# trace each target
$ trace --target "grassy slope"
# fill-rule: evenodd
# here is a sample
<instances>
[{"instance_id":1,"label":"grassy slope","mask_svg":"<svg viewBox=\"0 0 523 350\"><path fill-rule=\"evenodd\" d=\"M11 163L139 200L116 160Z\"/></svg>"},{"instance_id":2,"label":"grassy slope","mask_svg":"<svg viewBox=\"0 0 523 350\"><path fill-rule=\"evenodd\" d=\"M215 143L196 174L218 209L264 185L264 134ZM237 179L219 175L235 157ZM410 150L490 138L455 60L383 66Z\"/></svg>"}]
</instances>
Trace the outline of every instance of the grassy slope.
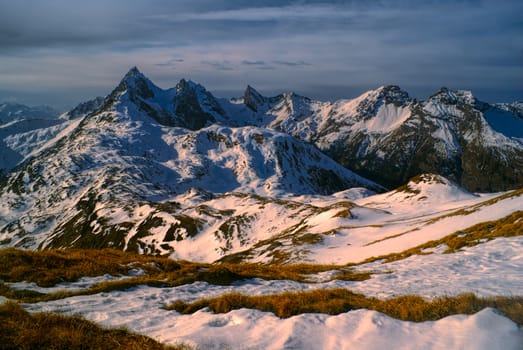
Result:
<instances>
[{"instance_id":1,"label":"grassy slope","mask_svg":"<svg viewBox=\"0 0 523 350\"><path fill-rule=\"evenodd\" d=\"M0 294L9 298L30 302L58 299L81 294L91 294L118 289L126 289L136 285L145 284L153 286L172 286L201 281L224 285L248 278L283 279L307 282L310 274L332 270L341 271L335 278L350 280L361 280L370 278L371 274L366 272L356 272L345 266L321 265L286 265L282 266L251 264L204 264L172 260L165 257L136 255L110 249L96 250L56 250L35 252L4 248L0 253L0 279L7 282L25 281L34 282L43 287L53 286L60 282L75 281L84 276L100 276L106 274L126 276L131 268L144 270L144 275L118 281L104 282L79 292L61 292L45 295L33 291L13 290L4 283L0 283ZM370 298L342 289L287 293L265 296L248 296L237 294L228 294L217 298L201 300L191 303L177 302L167 307L185 313L190 313L205 307L215 312L225 312L244 307L273 312L282 318L307 312L337 314L355 309L364 308L379 311L397 319L415 321L435 320L452 314L472 314L486 307L494 307L518 324L523 326L523 296L479 298L471 294L440 298L428 301L416 296L406 296L385 300ZM80 318L46 314L29 315L13 302L0 306L0 322L3 326L0 331L3 347L16 349L50 347L58 349L75 348L110 348L121 347L141 349L159 349L166 348L146 337L130 334L124 330L106 330ZM509 237L523 234L523 211L519 211L499 220L481 223L438 240L429 242L406 251L373 258L368 261L382 260L386 262L406 258L414 254L426 254L425 249L446 245L446 253L452 253L463 247L479 244L498 237Z\"/></svg>"},{"instance_id":2,"label":"grassy slope","mask_svg":"<svg viewBox=\"0 0 523 350\"><path fill-rule=\"evenodd\" d=\"M130 269L143 269L144 275L124 283L145 284L153 284L161 279L166 285L177 285L201 281L217 284L229 284L238 280L253 278L274 279L283 279L306 282L307 275L330 270L343 269L336 279L353 280L362 280L370 278L370 273L352 271L346 267L331 265L310 265L306 264L286 265L238 264L230 263L210 264L175 261L164 257L133 254L111 249L93 250L82 250L78 249L68 250L26 251L9 248L0 250L0 279L7 282L23 281L34 282L43 287L53 286L60 282L75 281L84 276L100 276L106 274L117 275L127 275ZM402 252L371 258L362 263L380 260L387 262L402 259L415 254L428 254L424 250L444 245L448 246L445 253L452 253L463 247L476 245L496 238L523 235L523 211L517 211L501 219L477 224L467 229L458 231L441 239L428 242Z\"/></svg>"},{"instance_id":3,"label":"grassy slope","mask_svg":"<svg viewBox=\"0 0 523 350\"><path fill-rule=\"evenodd\" d=\"M16 303L10 302L0 305L0 338L1 342L0 348L5 349L54 349L58 350L81 349L105 349L168 350L189 350L190 348L184 345L174 346L163 345L148 337L131 333L124 329L105 329L80 317L41 313L30 314L24 310Z\"/></svg>"},{"instance_id":4,"label":"grassy slope","mask_svg":"<svg viewBox=\"0 0 523 350\"><path fill-rule=\"evenodd\" d=\"M25 302L34 302L54 300L72 296L93 294L115 290L123 290L139 285L170 287L202 281L217 285L229 285L236 281L254 278L260 278L268 280L290 280L307 282L310 274L332 270L340 270L332 279L351 280L364 280L370 278L371 272L354 272L350 268L331 265L310 265L304 264L280 266L256 264L232 264L228 263L214 264L195 263L184 261L176 261L163 257L137 255L109 249L97 250L70 250L26 251L9 248L0 251L0 279L6 282L17 282L22 281L33 282L43 287L51 287L58 283L75 281L84 276L101 276L105 274L126 276L130 269L143 269L144 275L119 280L103 282L94 285L90 288L72 292L59 292L47 294L25 290L13 290L6 284L0 282L0 295Z\"/></svg>"},{"instance_id":5,"label":"grassy slope","mask_svg":"<svg viewBox=\"0 0 523 350\"><path fill-rule=\"evenodd\" d=\"M291 292L272 295L258 296L248 296L240 294L228 294L215 298L200 300L192 303L176 302L165 308L187 314L207 307L214 313L223 313L242 308L256 309L271 312L280 317L285 318L305 313L325 313L334 315L357 309L366 309L378 311L400 320L419 322L437 320L450 315L459 314L473 314L487 307L493 307L520 325L523 325L523 297L505 297L479 298L472 294L464 294L459 296L438 298L428 301L418 296L409 295L383 300L372 298L343 289L334 289L330 290L318 290L303 292Z\"/></svg>"}]
</instances>

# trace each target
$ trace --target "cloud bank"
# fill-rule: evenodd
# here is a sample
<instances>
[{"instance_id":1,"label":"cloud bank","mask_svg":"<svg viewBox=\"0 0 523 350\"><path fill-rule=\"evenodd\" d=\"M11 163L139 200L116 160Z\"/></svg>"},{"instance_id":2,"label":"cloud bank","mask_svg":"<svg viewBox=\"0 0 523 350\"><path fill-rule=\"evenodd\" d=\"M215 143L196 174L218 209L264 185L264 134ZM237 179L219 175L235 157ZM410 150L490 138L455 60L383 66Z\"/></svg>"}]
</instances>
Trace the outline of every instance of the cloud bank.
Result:
<instances>
[{"instance_id":1,"label":"cloud bank","mask_svg":"<svg viewBox=\"0 0 523 350\"><path fill-rule=\"evenodd\" d=\"M424 98L441 86L473 90L479 98L493 102L523 99L523 2L514 0L500 1L440 1L422 2L410 0L370 1L193 1L95 0L85 3L57 0L42 1L32 0L9 1L0 0L0 99L10 97L28 103L47 103L64 108L91 97L108 93L130 66L136 65L162 87L171 87L182 77L198 81L217 94L226 97L240 94L246 84L252 84L268 95L290 89L318 99L351 98L366 90L385 84L398 84L418 98Z\"/></svg>"}]
</instances>

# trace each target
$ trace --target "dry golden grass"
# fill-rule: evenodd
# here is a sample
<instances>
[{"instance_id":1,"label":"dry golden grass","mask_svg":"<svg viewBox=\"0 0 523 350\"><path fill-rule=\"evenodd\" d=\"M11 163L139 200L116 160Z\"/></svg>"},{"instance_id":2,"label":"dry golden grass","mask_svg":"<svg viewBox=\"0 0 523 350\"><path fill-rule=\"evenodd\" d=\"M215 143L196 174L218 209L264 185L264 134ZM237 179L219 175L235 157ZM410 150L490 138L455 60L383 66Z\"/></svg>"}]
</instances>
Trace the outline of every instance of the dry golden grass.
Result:
<instances>
[{"instance_id":1,"label":"dry golden grass","mask_svg":"<svg viewBox=\"0 0 523 350\"><path fill-rule=\"evenodd\" d=\"M30 314L24 310L16 303L10 302L0 305L0 337L1 341L0 348L5 349L62 349L66 350L75 349L101 349L170 350L191 350L188 346L183 345L175 346L166 346L148 337L131 333L124 329L106 329L79 317L40 313Z\"/></svg>"},{"instance_id":2,"label":"dry golden grass","mask_svg":"<svg viewBox=\"0 0 523 350\"><path fill-rule=\"evenodd\" d=\"M25 281L34 282L43 287L48 287L64 281L75 281L84 276L100 276L105 274L118 275L126 275L131 268L140 268L149 273L153 273L159 269L168 270L174 270L180 268L176 261L134 254L111 249L93 250L78 249L64 250L30 251L9 248L0 250L0 279L7 281Z\"/></svg>"},{"instance_id":3,"label":"dry golden grass","mask_svg":"<svg viewBox=\"0 0 523 350\"><path fill-rule=\"evenodd\" d=\"M297 281L307 281L307 275L325 271L339 269L340 266L330 265L295 264L291 265L269 265L249 263L222 263L214 264L196 263L184 261L175 261L166 257L140 255L111 249L93 250L79 249L63 250L30 251L8 248L0 250L0 278L6 282L23 281L34 282L43 287L53 286L60 282L74 281L84 276L100 276L106 274L117 275L127 275L131 268L144 270L146 276L156 279L160 277L165 280L178 284L190 283L196 281L205 281L216 284L229 284L238 280L251 278L274 279L285 279Z\"/></svg>"},{"instance_id":4,"label":"dry golden grass","mask_svg":"<svg viewBox=\"0 0 523 350\"><path fill-rule=\"evenodd\" d=\"M414 232L419 230L419 228L414 228L406 231L395 234L378 239L365 244L364 246L369 246L378 243L383 242L383 241L399 237L409 233Z\"/></svg>"},{"instance_id":5,"label":"dry golden grass","mask_svg":"<svg viewBox=\"0 0 523 350\"><path fill-rule=\"evenodd\" d=\"M344 289L335 289L331 290L319 290L303 292L291 292L279 294L262 296L248 296L236 293L224 295L216 298L200 300L192 303L178 301L165 308L169 310L175 310L181 313L188 314L207 307L214 313L225 313L235 309L248 308L271 312L282 318L286 318L304 313L323 313L334 315L357 309L366 309L378 311L397 319L418 322L433 320L437 320L450 315L461 314L473 314L487 307L495 308L520 325L523 325L523 297L507 297L479 298L472 294L465 294L453 297L443 297L428 301L418 296L403 296L391 299L382 300L354 293Z\"/></svg>"},{"instance_id":6,"label":"dry golden grass","mask_svg":"<svg viewBox=\"0 0 523 350\"><path fill-rule=\"evenodd\" d=\"M32 303L49 301L63 299L69 297L84 295L90 295L118 290L126 290L139 285L147 285L153 287L173 287L198 281L205 281L211 284L220 285L229 285L236 281L246 279L246 276L263 278L268 279L281 279L287 276L290 280L294 275L285 273L278 275L271 275L266 271L259 271L252 276L245 271L239 271L244 274L238 274L224 267L218 266L219 267L204 271L189 272L182 270L180 274L164 274L151 277L147 276L98 283L87 289L72 291L61 291L45 294L28 290L13 290L5 284L0 283L0 295L26 303ZM370 278L371 273L367 272L354 272L348 269L342 269L339 274L332 277L331 280L344 280L361 281ZM305 280L301 276L298 280ZM183 275L184 271L188 274Z\"/></svg>"},{"instance_id":7,"label":"dry golden grass","mask_svg":"<svg viewBox=\"0 0 523 350\"><path fill-rule=\"evenodd\" d=\"M43 287L53 286L60 282L74 281L83 276L98 276L106 274L117 275L127 275L130 268L141 268L145 275L98 283L87 289L71 292L64 291L47 294L22 290L12 291L8 285L0 283L0 295L25 302L35 302L55 300L73 296L94 294L116 290L124 290L139 285L146 285L156 287L170 287L202 281L217 285L229 285L237 281L254 278L270 280L281 279L308 282L308 275L330 270L341 270L331 279L350 280L362 280L370 278L371 272L354 272L350 268L331 265L312 265L304 264L288 265L234 264L230 263L206 264L172 260L165 257L137 255L109 249L99 250L72 250L28 251L13 249L0 250L0 279L7 282L29 281L34 282Z\"/></svg>"},{"instance_id":8,"label":"dry golden grass","mask_svg":"<svg viewBox=\"0 0 523 350\"><path fill-rule=\"evenodd\" d=\"M339 273L334 276L330 279L330 281L334 280L353 281L363 281L371 278L372 274L372 272L362 271L355 271L349 268L341 268L343 269L339 269ZM385 272L379 272L383 274Z\"/></svg>"}]
</instances>

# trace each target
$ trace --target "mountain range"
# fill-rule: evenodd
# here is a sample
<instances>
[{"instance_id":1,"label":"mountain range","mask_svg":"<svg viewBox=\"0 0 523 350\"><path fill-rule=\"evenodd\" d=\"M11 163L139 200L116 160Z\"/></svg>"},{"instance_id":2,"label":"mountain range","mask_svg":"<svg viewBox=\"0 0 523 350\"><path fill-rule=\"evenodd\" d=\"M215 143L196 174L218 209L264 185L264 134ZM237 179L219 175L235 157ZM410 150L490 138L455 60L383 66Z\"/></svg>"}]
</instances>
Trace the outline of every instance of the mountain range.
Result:
<instances>
[{"instance_id":1,"label":"mountain range","mask_svg":"<svg viewBox=\"0 0 523 350\"><path fill-rule=\"evenodd\" d=\"M334 253L331 262L346 253L346 260L366 258L372 249L355 250L351 247L369 244L379 250L376 241L399 242L398 250L428 237L437 238L465 227L453 224L434 234L438 221L433 219L460 210L468 210L466 224L474 225L488 217L495 220L516 210L523 181L523 103L491 104L479 101L469 92L441 89L425 101L418 101L396 86L384 86L353 99L322 103L290 92L267 98L248 85L242 98L218 99L199 84L183 79L172 89L160 89L134 66L109 95L88 101L59 116L47 109L36 110L25 107L0 105L0 245L35 249L75 247L90 248L110 247L143 253L169 254L181 258L207 261L226 260L284 262L308 260L327 247ZM365 239L353 234L355 227L365 231ZM417 239L407 240L405 232L416 232ZM373 225L381 225L382 230L369 234ZM493 192L480 197L475 192ZM494 192L517 190L501 194Z\"/></svg>"}]
</instances>

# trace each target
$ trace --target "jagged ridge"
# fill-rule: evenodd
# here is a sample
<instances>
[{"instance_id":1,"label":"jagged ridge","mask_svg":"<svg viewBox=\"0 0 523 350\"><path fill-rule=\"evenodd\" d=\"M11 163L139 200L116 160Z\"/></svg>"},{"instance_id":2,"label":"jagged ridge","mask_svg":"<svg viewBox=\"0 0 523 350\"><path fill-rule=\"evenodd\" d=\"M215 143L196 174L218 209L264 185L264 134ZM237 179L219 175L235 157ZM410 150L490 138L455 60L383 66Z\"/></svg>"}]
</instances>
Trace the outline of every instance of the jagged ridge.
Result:
<instances>
[{"instance_id":1,"label":"jagged ridge","mask_svg":"<svg viewBox=\"0 0 523 350\"><path fill-rule=\"evenodd\" d=\"M125 76L112 93L79 106L61 118L62 123L36 143L27 143L23 161L4 181L0 189L0 244L30 248L67 247L112 247L141 252L170 253L180 257L208 260L223 259L258 259L276 262L300 261L308 249L293 249L301 245L322 246L359 220L391 214L370 208L362 208L339 195L318 206L308 204L309 196L295 201L293 195L319 195L361 186L381 191L381 187L344 169L313 147L299 140L310 142L349 169L354 169L391 187L406 183L409 176L429 172L445 175L472 190L497 190L521 185L521 136L516 127L509 136L499 119L522 122L513 112L518 105L491 105L478 101L468 92L442 89L425 101L413 100L397 86L381 87L352 100L321 102L291 93L266 98L249 85L242 99L218 100L201 85L183 79L172 89L164 90L157 87L134 67ZM420 178L439 185L421 189L417 196L419 182L408 183L406 187L375 200L397 201L410 208L410 202L421 203L430 210L439 199L474 200L475 196L440 177L427 175ZM22 138L9 145L21 150ZM210 250L196 251L211 242ZM429 196L438 200L427 202Z\"/></svg>"}]
</instances>

